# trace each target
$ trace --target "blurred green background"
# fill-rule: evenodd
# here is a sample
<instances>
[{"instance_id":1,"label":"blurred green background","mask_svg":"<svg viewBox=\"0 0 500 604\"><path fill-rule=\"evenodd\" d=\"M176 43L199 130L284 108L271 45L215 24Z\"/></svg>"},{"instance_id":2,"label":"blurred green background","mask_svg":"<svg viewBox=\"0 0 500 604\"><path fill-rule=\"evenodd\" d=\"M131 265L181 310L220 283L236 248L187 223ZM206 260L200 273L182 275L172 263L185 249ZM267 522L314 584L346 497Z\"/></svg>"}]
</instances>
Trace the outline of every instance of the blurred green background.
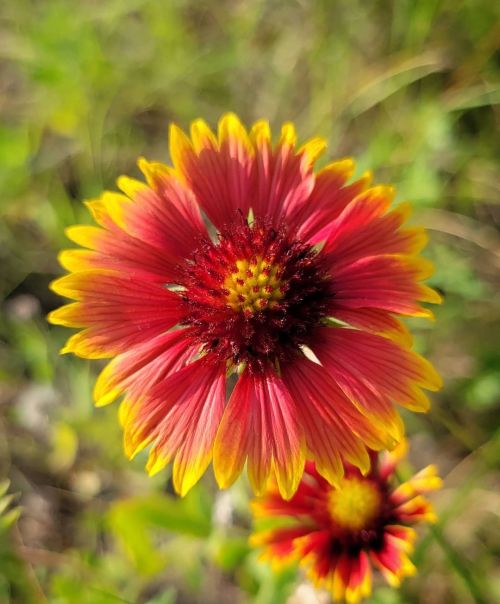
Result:
<instances>
[{"instance_id":1,"label":"blurred green background","mask_svg":"<svg viewBox=\"0 0 500 604\"><path fill-rule=\"evenodd\" d=\"M355 156L360 171L372 167L377 181L396 183L399 200L410 199L415 203L415 221L428 227L432 241L426 252L438 265L432 282L446 298L434 324L414 323L417 347L434 361L447 383L428 416L406 415L414 468L436 461L446 482L443 491L432 497L441 517L435 531L425 531L413 557L421 571L396 593L382 587L371 601L380 604L500 603L500 529L499 516L500 299L498 289L500 260L498 159L500 6L489 0L402 0L396 1L330 0L4 0L0 5L0 382L0 480L10 478L14 502L6 497L7 483L0 487L0 604L239 604L313 604L329 600L309 590L294 570L274 576L247 547L249 490L243 479L229 492L217 492L211 473L182 501L172 494L168 471L150 480L143 470L145 456L131 463L124 459L115 406L94 410L90 393L99 364L57 355L68 332L45 324L45 314L60 303L46 286L57 273L56 251L68 245L62 230L70 224L90 221L80 201L111 187L122 172L137 177L136 156L167 161L167 123L174 120L183 127L200 115L213 125L223 111L235 110L246 123L265 116L276 129L283 121L294 120L302 139L318 134L328 137L330 157Z\"/></svg>"}]
</instances>

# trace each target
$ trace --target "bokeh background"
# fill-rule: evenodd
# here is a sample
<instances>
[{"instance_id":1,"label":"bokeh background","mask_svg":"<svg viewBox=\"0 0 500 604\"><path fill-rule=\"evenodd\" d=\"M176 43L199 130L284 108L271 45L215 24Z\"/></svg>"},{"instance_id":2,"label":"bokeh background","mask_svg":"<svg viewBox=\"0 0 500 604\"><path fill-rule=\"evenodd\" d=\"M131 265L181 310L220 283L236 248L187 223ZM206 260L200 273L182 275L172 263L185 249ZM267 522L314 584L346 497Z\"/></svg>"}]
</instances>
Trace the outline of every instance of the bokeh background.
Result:
<instances>
[{"instance_id":1,"label":"bokeh background","mask_svg":"<svg viewBox=\"0 0 500 604\"><path fill-rule=\"evenodd\" d=\"M416 346L434 361L447 383L427 416L405 415L412 445L413 468L436 461L445 480L443 490L433 497L441 519L432 531L424 530L413 557L421 571L397 592L381 587L370 602L381 604L500 603L500 501L499 482L500 340L499 133L500 10L492 0L269 0L5 0L0 3L0 478L12 481L0 485L0 604L315 604L329 599L309 589L295 569L274 575L247 546L249 489L243 479L229 492L217 492L211 473L182 501L173 494L168 471L150 480L143 471L144 456L131 463L124 459L116 406L94 410L90 394L99 364L57 355L68 331L47 325L45 314L61 303L47 288L59 271L56 252L69 245L62 232L67 225L90 221L81 201L111 187L122 172L137 177L136 156L168 161L167 125L172 120L184 127L201 115L213 125L223 112L234 109L247 123L264 116L274 127L293 119L303 140L318 133L328 138L330 157L355 156L360 172L372 168L377 182L397 184L398 200L411 199L415 206L414 221L427 226L432 240L426 253L438 266L431 283L445 295L434 324L415 320Z\"/></svg>"}]
</instances>

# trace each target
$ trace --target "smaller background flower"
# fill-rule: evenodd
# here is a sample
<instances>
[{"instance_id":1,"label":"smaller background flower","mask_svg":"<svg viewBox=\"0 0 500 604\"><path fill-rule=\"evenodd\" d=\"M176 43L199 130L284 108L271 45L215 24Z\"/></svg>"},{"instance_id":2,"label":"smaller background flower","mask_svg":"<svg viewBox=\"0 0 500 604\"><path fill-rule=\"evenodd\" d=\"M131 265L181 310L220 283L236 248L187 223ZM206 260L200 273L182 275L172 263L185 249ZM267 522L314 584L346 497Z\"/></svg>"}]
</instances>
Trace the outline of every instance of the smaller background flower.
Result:
<instances>
[{"instance_id":1,"label":"smaller background flower","mask_svg":"<svg viewBox=\"0 0 500 604\"><path fill-rule=\"evenodd\" d=\"M416 535L413 525L437 520L434 511L425 494L441 487L441 480L434 465L429 465L399 485L396 478L398 462L406 455L406 441L392 452L379 455L372 453L372 468L366 476L362 476L358 469L346 464L344 478L334 488L318 473L313 463L309 462L296 495L289 501L283 500L273 484L265 496L252 502L257 529L251 538L252 545L263 548L261 558L271 562L274 569L290 564L297 563L304 568L316 587L329 590L334 600L355 604L372 593L372 570L378 571L391 587L398 587L405 576L413 575L417 570L409 558Z\"/></svg>"}]
</instances>

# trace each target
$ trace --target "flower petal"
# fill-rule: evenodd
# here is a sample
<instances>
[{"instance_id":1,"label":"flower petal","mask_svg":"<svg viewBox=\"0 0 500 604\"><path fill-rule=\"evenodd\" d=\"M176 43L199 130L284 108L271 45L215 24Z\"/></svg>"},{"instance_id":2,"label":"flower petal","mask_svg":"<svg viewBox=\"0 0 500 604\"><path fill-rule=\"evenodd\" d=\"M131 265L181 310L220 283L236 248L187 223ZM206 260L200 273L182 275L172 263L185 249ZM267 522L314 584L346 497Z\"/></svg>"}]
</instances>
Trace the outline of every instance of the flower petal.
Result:
<instances>
[{"instance_id":1,"label":"flower petal","mask_svg":"<svg viewBox=\"0 0 500 604\"><path fill-rule=\"evenodd\" d=\"M188 257L195 249L200 239L207 234L196 200L192 192L181 184L172 171L158 163L151 163L142 158L139 161L139 166L151 184L151 188L147 188L137 192L134 198L135 203L131 207L124 215L124 222L126 230L139 240L148 242L153 247L166 253L179 260Z\"/></svg>"},{"instance_id":2,"label":"flower petal","mask_svg":"<svg viewBox=\"0 0 500 604\"><path fill-rule=\"evenodd\" d=\"M107 358L126 351L133 346L167 331L180 320L181 313L179 296L155 284L145 282L119 272L102 270L100 271L83 271L67 275L51 283L52 289L60 295L78 300L77 302L62 307L49 314L49 320L53 323L73 327L84 327L88 328L71 337L62 352L71 352L86 358Z\"/></svg>"},{"instance_id":3,"label":"flower petal","mask_svg":"<svg viewBox=\"0 0 500 604\"><path fill-rule=\"evenodd\" d=\"M309 213L302 212L300 216L300 227L298 233L301 239L316 244L326 239L332 222L353 199L370 185L372 178L371 173L366 173L358 180L349 185L344 184L350 179L354 171L354 161L349 158L329 164L316 175L313 189L303 210L307 209Z\"/></svg>"},{"instance_id":4,"label":"flower petal","mask_svg":"<svg viewBox=\"0 0 500 604\"><path fill-rule=\"evenodd\" d=\"M298 560L298 552L294 540L308 534L311 530L309 526L300 526L273 529L266 531L262 531L252 534L250 538L250 545L254 547L263 547L264 549L260 559L272 561L271 562L275 571L284 565Z\"/></svg>"},{"instance_id":5,"label":"flower petal","mask_svg":"<svg viewBox=\"0 0 500 604\"><path fill-rule=\"evenodd\" d=\"M345 593L345 597L347 604L357 604L363 599L371 594L371 568L368 556L365 551L360 551L357 557L353 558L350 570L349 579Z\"/></svg>"},{"instance_id":6,"label":"flower petal","mask_svg":"<svg viewBox=\"0 0 500 604\"><path fill-rule=\"evenodd\" d=\"M177 172L194 193L198 202L214 225L220 229L236 216L237 211L241 211L246 218L251 198L250 191L253 166L253 149L246 131L237 117L230 113L223 116L219 123L218 137L216 138L203 120L196 120L191 127L191 141L176 125L170 128L170 154Z\"/></svg>"},{"instance_id":7,"label":"flower petal","mask_svg":"<svg viewBox=\"0 0 500 604\"><path fill-rule=\"evenodd\" d=\"M420 284L419 281L428 278L433 272L433 264L424 258L389 254L362 258L357 260L351 264L343 266L331 274L334 282L335 296L332 306L332 312L336 305L346 308L376 308L403 315L432 318L432 312L420 305L417 301L440 303L442 298L428 286Z\"/></svg>"},{"instance_id":8,"label":"flower petal","mask_svg":"<svg viewBox=\"0 0 500 604\"><path fill-rule=\"evenodd\" d=\"M161 470L173 459L173 484L177 492L182 496L196 483L205 471L211 460L213 443L223 413L225 398L225 369L223 365L210 365L203 357L158 382L144 398L136 401L134 408L130 408L124 425L126 448L131 457L148 444L153 443L148 462L148 470L151 475Z\"/></svg>"},{"instance_id":9,"label":"flower petal","mask_svg":"<svg viewBox=\"0 0 500 604\"><path fill-rule=\"evenodd\" d=\"M336 484L343 477L343 465L341 460L345 460L358 467L364 474L370 469L370 461L365 444L378 449L394 444L391 439L387 440L387 435L376 427L361 413L356 408L329 376L323 367L307 359L297 359L291 367L283 367L283 379L296 402L297 409L306 437L307 448L316 465L317 471L331 483Z\"/></svg>"},{"instance_id":10,"label":"flower petal","mask_svg":"<svg viewBox=\"0 0 500 604\"><path fill-rule=\"evenodd\" d=\"M401 229L402 224L406 221L410 211L408 204L402 204L391 212L387 212L394 196L394 188L386 186L376 186L357 196L332 223L323 251L330 256L333 272L342 265L351 263L358 258L382 254L401 254L412 255L418 253L425 245L427 241L425 230L421 228Z\"/></svg>"},{"instance_id":11,"label":"flower petal","mask_svg":"<svg viewBox=\"0 0 500 604\"><path fill-rule=\"evenodd\" d=\"M423 494L442 488L442 480L438 475L438 471L436 466L432 464L427 466L414 475L407 481L399 485L390 497L394 500L404 501L417 495Z\"/></svg>"},{"instance_id":12,"label":"flower petal","mask_svg":"<svg viewBox=\"0 0 500 604\"><path fill-rule=\"evenodd\" d=\"M340 307L334 309L334 318L343 322L353 327L371 332L389 338L403 346L411 347L412 341L412 335L404 324L387 311L375 308L344 308Z\"/></svg>"},{"instance_id":13,"label":"flower petal","mask_svg":"<svg viewBox=\"0 0 500 604\"><path fill-rule=\"evenodd\" d=\"M346 590L348 586L351 570L351 566L353 561L347 553L343 553L339 557L333 576L332 589L332 595L334 600L341 600L346 598Z\"/></svg>"},{"instance_id":14,"label":"flower petal","mask_svg":"<svg viewBox=\"0 0 500 604\"><path fill-rule=\"evenodd\" d=\"M272 372L264 375L252 375L246 370L239 379L228 403L216 440L214 450L214 468L216 479L222 488L228 487L239 475L247 456L249 479L256 493L262 493L272 469L275 475L280 493L285 499L289 499L295 491L302 475L304 464L304 447L302 431L298 425L294 403L281 379Z\"/></svg>"},{"instance_id":15,"label":"flower petal","mask_svg":"<svg viewBox=\"0 0 500 604\"><path fill-rule=\"evenodd\" d=\"M62 266L73 272L88 270L114 270L130 274L145 280L161 283L171 282L177 275L174 267L178 261L177 255L174 259L168 254L157 249L126 234L122 231L102 229L94 226L76 225L66 229L66 236L72 241L89 250L65 250L60 254L59 259Z\"/></svg>"},{"instance_id":16,"label":"flower petal","mask_svg":"<svg viewBox=\"0 0 500 604\"><path fill-rule=\"evenodd\" d=\"M385 538L383 548L379 551L371 550L370 555L373 562L379 569L384 577L391 587L399 587L402 577L414 575L417 570L408 557L403 546L395 541Z\"/></svg>"},{"instance_id":17,"label":"flower petal","mask_svg":"<svg viewBox=\"0 0 500 604\"><path fill-rule=\"evenodd\" d=\"M397 466L402 460L406 458L408 450L408 440L404 437L396 447L389 451L384 452L378 459L378 475L383 480L388 481L394 473Z\"/></svg>"},{"instance_id":18,"label":"flower petal","mask_svg":"<svg viewBox=\"0 0 500 604\"><path fill-rule=\"evenodd\" d=\"M430 363L414 352L399 346L390 340L372 334L350 329L338 328L323 328L318 335L317 344L314 350L320 361L346 394L369 417L373 417L389 430L394 418L390 409L393 402L416 411L426 411L429 404L427 398L420 389L437 390L443 385L441 379Z\"/></svg>"},{"instance_id":19,"label":"flower petal","mask_svg":"<svg viewBox=\"0 0 500 604\"><path fill-rule=\"evenodd\" d=\"M97 406L103 406L109 404L127 389L144 394L147 390L170 374L181 369L197 350L189 336L189 329L179 329L158 336L141 344L136 346L131 350L123 353L114 358L101 372L94 387L94 397Z\"/></svg>"},{"instance_id":20,"label":"flower petal","mask_svg":"<svg viewBox=\"0 0 500 604\"><path fill-rule=\"evenodd\" d=\"M329 483L318 473L314 462L308 461L305 465L303 477L294 495L288 500L284 500L280 494L275 480L270 480L266 490L265 496L256 499L250 504L255 518L264 518L270 516L290 516L299 520L304 517L308 517L308 526L310 527L313 520L320 524L325 519L324 500L324 490L329 488Z\"/></svg>"},{"instance_id":21,"label":"flower petal","mask_svg":"<svg viewBox=\"0 0 500 604\"><path fill-rule=\"evenodd\" d=\"M255 215L267 221L274 227L278 227L286 216L289 230L295 229L299 225L302 206L307 202L314 186L313 164L317 156L317 152L324 146L323 142L319 143L317 139L310 141L296 151L295 146L297 137L293 125L289 123L283 125L280 139L276 147L272 147L269 125L262 121L254 124L250 136L256 150L255 159L255 178L251 204Z\"/></svg>"},{"instance_id":22,"label":"flower petal","mask_svg":"<svg viewBox=\"0 0 500 604\"><path fill-rule=\"evenodd\" d=\"M184 188L167 167L161 169L158 164L151 164L142 158L139 163L152 186L126 177L119 177L118 184L130 197L106 191L100 198L85 202L96 222L103 228L76 226L67 230L68 237L80 245L95 250L94 254L85 256L86 261L92 260L92 268L110 268L140 275L144 278L166 283L176 275L175 269L181 258L188 256L193 250L198 241L206 232L199 210L191 192Z\"/></svg>"},{"instance_id":23,"label":"flower petal","mask_svg":"<svg viewBox=\"0 0 500 604\"><path fill-rule=\"evenodd\" d=\"M406 524L410 524L423 521L432 523L436 522L437 518L432 505L426 498L420 495L418 495L410 499L406 499L396 507L394 509L394 513L396 514L399 521Z\"/></svg>"}]
</instances>

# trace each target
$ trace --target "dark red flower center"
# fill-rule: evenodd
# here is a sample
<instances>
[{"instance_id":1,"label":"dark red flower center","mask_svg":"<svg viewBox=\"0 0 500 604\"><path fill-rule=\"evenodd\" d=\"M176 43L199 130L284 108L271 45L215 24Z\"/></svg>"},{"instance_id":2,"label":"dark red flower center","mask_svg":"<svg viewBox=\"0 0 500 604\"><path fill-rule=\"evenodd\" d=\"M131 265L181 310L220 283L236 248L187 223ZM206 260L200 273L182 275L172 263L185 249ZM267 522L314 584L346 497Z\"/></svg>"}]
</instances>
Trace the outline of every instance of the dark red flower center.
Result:
<instances>
[{"instance_id":1,"label":"dark red flower center","mask_svg":"<svg viewBox=\"0 0 500 604\"><path fill-rule=\"evenodd\" d=\"M216 243L209 240L202 241L198 249L182 268L181 284L185 289L182 295L186 313L183 323L191 328L194 335L203 346L203 350L217 360L225 359L236 366L244 362L251 371L262 371L277 363L289 360L299 353L301 346L310 344L313 332L327 315L333 293L330 278L320 254L311 246L288 236L285 226L277 230L256 221L250 224L240 216L233 224L222 230Z\"/></svg>"}]
</instances>

